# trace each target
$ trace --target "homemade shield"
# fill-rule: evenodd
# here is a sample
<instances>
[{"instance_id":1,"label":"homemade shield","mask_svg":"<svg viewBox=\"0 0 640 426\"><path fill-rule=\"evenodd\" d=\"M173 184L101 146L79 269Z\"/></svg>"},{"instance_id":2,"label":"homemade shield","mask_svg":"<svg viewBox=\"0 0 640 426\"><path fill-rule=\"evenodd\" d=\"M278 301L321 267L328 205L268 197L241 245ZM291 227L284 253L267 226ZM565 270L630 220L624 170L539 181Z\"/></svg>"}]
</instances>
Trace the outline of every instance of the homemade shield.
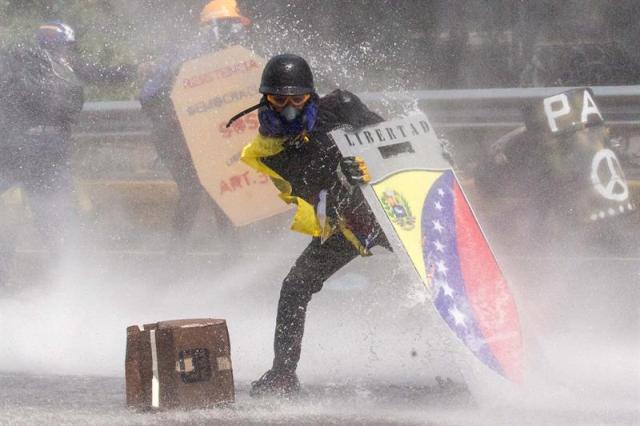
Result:
<instances>
[{"instance_id":1,"label":"homemade shield","mask_svg":"<svg viewBox=\"0 0 640 426\"><path fill-rule=\"evenodd\" d=\"M430 310L436 325L427 339L446 342L447 361L453 353L469 385L476 378L509 384L521 382L524 372L522 338L516 305L501 271L437 138L425 114L417 113L406 118L385 122L353 132L338 130L330 133L344 156L360 156L366 161L373 183L362 188L364 195L401 261L409 262L427 289L435 310Z\"/></svg>"},{"instance_id":2,"label":"homemade shield","mask_svg":"<svg viewBox=\"0 0 640 426\"><path fill-rule=\"evenodd\" d=\"M176 79L171 97L200 180L203 186L236 226L245 225L289 209L277 198L277 191L266 176L251 169L239 161L241 150L255 135L258 128L258 120L255 112L240 118L229 128L224 127L231 116L259 102L258 86L264 61L242 46L233 47L186 62L182 67Z\"/></svg>"}]
</instances>

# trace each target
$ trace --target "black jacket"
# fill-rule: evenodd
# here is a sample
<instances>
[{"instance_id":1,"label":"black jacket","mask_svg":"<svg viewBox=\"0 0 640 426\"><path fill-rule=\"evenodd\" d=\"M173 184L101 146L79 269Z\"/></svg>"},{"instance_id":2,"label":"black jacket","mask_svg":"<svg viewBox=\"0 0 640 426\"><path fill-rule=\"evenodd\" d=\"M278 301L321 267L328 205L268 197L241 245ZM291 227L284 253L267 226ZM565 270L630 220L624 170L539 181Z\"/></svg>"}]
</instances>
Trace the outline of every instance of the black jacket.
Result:
<instances>
[{"instance_id":1,"label":"black jacket","mask_svg":"<svg viewBox=\"0 0 640 426\"><path fill-rule=\"evenodd\" d=\"M305 142L299 139L285 141L283 150L277 154L260 159L265 165L276 172L292 186L292 195L302 198L314 207L318 205L319 195L322 190L328 191L328 205L342 204L341 212L348 228L361 240L379 230L376 220L358 187L348 194L348 199L336 199L345 197L346 192L338 177L337 170L342 156L338 148L328 134L339 127L347 127L358 128L384 121L381 117L367 108L357 96L347 91L336 90L319 99L317 121L312 131L307 134L309 141Z\"/></svg>"},{"instance_id":2,"label":"black jacket","mask_svg":"<svg viewBox=\"0 0 640 426\"><path fill-rule=\"evenodd\" d=\"M378 123L383 121L381 117L367 108L358 97L348 91L336 90L331 93L319 99L318 118L313 130L308 133L309 142L303 142L299 140L292 140L285 142L285 149L278 154L262 159L263 163L275 171L292 185L292 195L299 196L314 206L318 200L318 195L321 190L331 188L337 180L337 169L339 162L342 157L338 148L327 134L340 127L347 126L357 128Z\"/></svg>"},{"instance_id":3,"label":"black jacket","mask_svg":"<svg viewBox=\"0 0 640 426\"><path fill-rule=\"evenodd\" d=\"M57 126L68 131L73 118L82 108L83 98L82 84L71 67L56 61L45 50L37 48L24 48L1 52L0 59L3 68L6 72L2 84L0 113L3 117L5 130L12 132L21 132L36 126Z\"/></svg>"},{"instance_id":4,"label":"black jacket","mask_svg":"<svg viewBox=\"0 0 640 426\"><path fill-rule=\"evenodd\" d=\"M36 126L49 126L58 128L62 131L69 132L73 121L82 108L84 101L83 82L100 83L130 81L135 78L135 67L126 65L114 67L106 67L90 63L75 55L69 58L70 63L54 56L48 51L35 46L19 46L0 52L0 130L16 135Z\"/></svg>"}]
</instances>

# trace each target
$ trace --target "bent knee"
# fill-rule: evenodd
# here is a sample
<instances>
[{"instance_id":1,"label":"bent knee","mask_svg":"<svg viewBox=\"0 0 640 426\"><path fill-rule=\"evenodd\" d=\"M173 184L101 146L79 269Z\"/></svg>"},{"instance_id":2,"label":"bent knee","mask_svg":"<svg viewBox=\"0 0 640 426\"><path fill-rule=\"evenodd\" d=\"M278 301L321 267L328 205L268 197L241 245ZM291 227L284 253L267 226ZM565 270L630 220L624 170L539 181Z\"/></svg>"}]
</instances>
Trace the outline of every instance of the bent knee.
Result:
<instances>
[{"instance_id":1,"label":"bent knee","mask_svg":"<svg viewBox=\"0 0 640 426\"><path fill-rule=\"evenodd\" d=\"M323 281L308 275L304 275L297 274L293 271L284 279L282 287L281 296L308 302L311 298L312 294L319 292L323 285Z\"/></svg>"}]
</instances>

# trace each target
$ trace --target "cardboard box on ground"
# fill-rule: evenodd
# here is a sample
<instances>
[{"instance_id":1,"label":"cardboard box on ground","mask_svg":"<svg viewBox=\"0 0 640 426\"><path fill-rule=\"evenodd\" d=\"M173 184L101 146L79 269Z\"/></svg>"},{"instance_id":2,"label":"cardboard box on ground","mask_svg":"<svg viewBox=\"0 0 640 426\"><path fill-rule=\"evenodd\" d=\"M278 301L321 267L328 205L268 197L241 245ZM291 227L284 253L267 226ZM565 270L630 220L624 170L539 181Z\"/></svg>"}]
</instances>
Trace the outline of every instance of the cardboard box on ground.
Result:
<instances>
[{"instance_id":1,"label":"cardboard box on ground","mask_svg":"<svg viewBox=\"0 0 640 426\"><path fill-rule=\"evenodd\" d=\"M127 345L125 367L127 407L142 409L185 408L204 408L235 401L235 396L232 365L230 354L230 344L226 321L219 319L187 319L132 326L127 328Z\"/></svg>"}]
</instances>

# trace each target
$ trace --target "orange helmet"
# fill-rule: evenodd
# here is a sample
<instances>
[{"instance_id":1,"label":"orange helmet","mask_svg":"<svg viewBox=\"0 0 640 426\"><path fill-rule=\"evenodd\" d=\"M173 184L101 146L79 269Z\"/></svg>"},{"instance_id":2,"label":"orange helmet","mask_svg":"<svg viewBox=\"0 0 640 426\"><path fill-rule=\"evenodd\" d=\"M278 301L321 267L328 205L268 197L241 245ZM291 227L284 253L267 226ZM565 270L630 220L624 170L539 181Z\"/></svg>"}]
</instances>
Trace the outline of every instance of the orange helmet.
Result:
<instances>
[{"instance_id":1,"label":"orange helmet","mask_svg":"<svg viewBox=\"0 0 640 426\"><path fill-rule=\"evenodd\" d=\"M248 18L241 15L238 11L236 0L212 0L203 8L200 14L200 20L201 24L206 24L218 19L233 18L237 19L244 25L249 25L252 21Z\"/></svg>"}]
</instances>

